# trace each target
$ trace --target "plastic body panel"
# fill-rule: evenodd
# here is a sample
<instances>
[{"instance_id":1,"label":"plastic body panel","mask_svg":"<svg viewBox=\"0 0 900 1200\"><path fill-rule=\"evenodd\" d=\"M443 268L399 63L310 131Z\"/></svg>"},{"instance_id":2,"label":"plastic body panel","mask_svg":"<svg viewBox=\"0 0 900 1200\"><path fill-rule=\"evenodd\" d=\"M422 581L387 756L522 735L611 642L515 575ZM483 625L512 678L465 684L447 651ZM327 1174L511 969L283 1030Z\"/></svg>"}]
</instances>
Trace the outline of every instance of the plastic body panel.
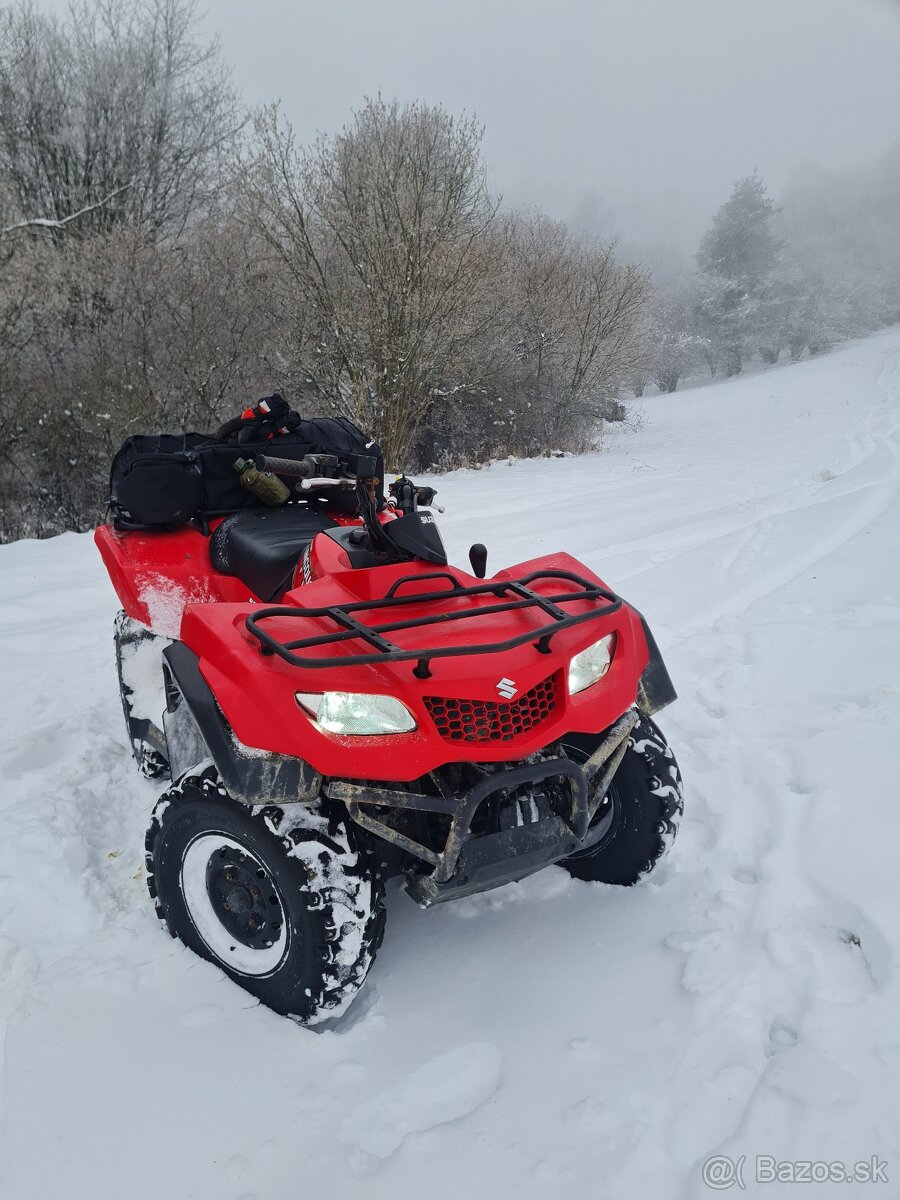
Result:
<instances>
[{"instance_id":1,"label":"plastic body panel","mask_svg":"<svg viewBox=\"0 0 900 1200\"><path fill-rule=\"evenodd\" d=\"M560 632L546 655L529 643L503 654L434 660L431 678L417 679L409 662L303 670L260 652L259 645L247 632L245 622L253 605L224 603L188 606L182 623L181 638L200 659L200 670L241 743L276 753L301 755L322 774L345 778L410 781L450 761L516 762L552 743L566 732L599 732L613 723L637 698L638 684L650 658L639 615L626 605L607 618ZM511 680L520 695L555 673L562 673L555 712L521 737L499 742L450 742L440 736L423 702L425 695L497 702L499 681ZM414 715L418 728L410 733L375 736L343 736L322 732L297 704L294 693L330 690L391 695L401 700ZM383 597L393 579L416 569L408 564L342 572L318 579L283 598L305 604L336 602L339 597ZM577 695L569 696L566 686L568 663L574 655L613 631L616 635L616 651L606 677ZM494 578L512 577L543 566L576 569L587 578L597 578L568 555L557 555L518 565ZM537 622L535 615L516 612L490 619L495 634L521 632L527 621ZM444 638L465 640L467 622L445 627ZM451 568L462 583L476 582L472 576ZM333 652L338 659L349 652L336 645Z\"/></svg>"},{"instance_id":2,"label":"plastic body panel","mask_svg":"<svg viewBox=\"0 0 900 1200\"><path fill-rule=\"evenodd\" d=\"M210 562L209 537L191 525L168 531L120 531L108 524L95 529L94 539L124 611L156 632L169 637L178 637L182 612L186 605L225 602L247 602L260 600L240 578L214 570ZM337 525L359 525L359 521L343 514L328 512ZM222 522L222 517L209 520L208 531L213 532ZM302 581L299 562L295 574L295 583ZM349 562L344 555L343 563L349 568Z\"/></svg>"},{"instance_id":3,"label":"plastic body panel","mask_svg":"<svg viewBox=\"0 0 900 1200\"><path fill-rule=\"evenodd\" d=\"M642 616L626 604L605 617L558 631L545 654L530 642L502 653L434 659L430 678L416 678L411 662L341 665L339 660L360 647L352 641L333 645L334 668L299 668L262 652L246 628L246 617L262 605L239 579L214 571L209 562L208 539L193 527L169 532L117 532L106 526L96 531L96 541L125 611L155 631L179 639L197 656L198 667L228 725L245 748L302 759L325 777L407 783L448 762L520 762L569 733L600 733L640 699L643 676L669 679L655 646L649 647ZM304 608L384 597L398 578L435 571L433 565L420 561L352 570L347 553L336 539L320 533L295 573L295 586L280 603ZM451 741L441 735L424 702L426 697L497 703L507 698L510 684L520 697L550 676L556 676L556 706L550 714L524 733L503 741ZM411 733L375 736L341 736L322 731L295 701L296 692L340 691L387 695L400 699L411 711L418 727ZM510 639L542 623L533 611L520 610L445 624L439 637L462 646L475 637L482 642ZM616 637L615 652L607 676L577 695L568 695L567 668L572 656L612 632ZM570 555L555 554L521 563L492 577L513 579L539 569L569 570L605 588L602 580ZM459 568L446 568L464 587L481 582ZM446 609L476 603L475 599L447 596ZM289 631L290 638L323 632L311 619L308 631ZM390 635L399 643L417 637L412 630ZM553 595L553 583L535 589ZM403 614L414 617L417 605L411 604Z\"/></svg>"}]
</instances>

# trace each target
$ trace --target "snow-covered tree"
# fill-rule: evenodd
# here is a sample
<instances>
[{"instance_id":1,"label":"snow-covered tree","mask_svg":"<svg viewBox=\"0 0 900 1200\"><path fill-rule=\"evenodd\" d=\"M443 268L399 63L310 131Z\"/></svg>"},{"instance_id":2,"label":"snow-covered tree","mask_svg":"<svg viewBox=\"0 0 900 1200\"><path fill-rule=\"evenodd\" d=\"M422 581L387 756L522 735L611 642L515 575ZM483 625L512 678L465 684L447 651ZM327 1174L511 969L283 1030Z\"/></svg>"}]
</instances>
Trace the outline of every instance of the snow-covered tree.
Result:
<instances>
[{"instance_id":1,"label":"snow-covered tree","mask_svg":"<svg viewBox=\"0 0 900 1200\"><path fill-rule=\"evenodd\" d=\"M640 320L650 292L647 273L617 258L614 245L588 236L576 237L565 224L538 214L514 213L507 217L509 274L507 359L503 395L515 397L515 418L521 435L527 428L535 445L543 449L564 445L581 436L589 442L599 422L621 413L615 397L632 376L641 356Z\"/></svg>"},{"instance_id":2,"label":"snow-covered tree","mask_svg":"<svg viewBox=\"0 0 900 1200\"><path fill-rule=\"evenodd\" d=\"M779 244L771 225L775 207L757 171L736 181L729 198L716 213L710 230L703 236L697 256L699 269L706 274L712 274L741 286L747 292L760 291L772 269Z\"/></svg>"},{"instance_id":3,"label":"snow-covered tree","mask_svg":"<svg viewBox=\"0 0 900 1200\"><path fill-rule=\"evenodd\" d=\"M647 359L650 375L661 391L672 393L676 391L679 381L706 360L707 343L701 331L698 313L700 281L695 275L669 281L657 289L648 307L645 332L648 343Z\"/></svg>"},{"instance_id":4,"label":"snow-covered tree","mask_svg":"<svg viewBox=\"0 0 900 1200\"><path fill-rule=\"evenodd\" d=\"M378 434L390 461L403 464L452 365L480 332L492 263L488 235L499 207L488 191L480 153L481 129L471 118L456 118L439 107L378 100L369 101L337 136L323 137L309 150L297 148L290 126L272 106L259 114L255 126L258 144L242 178L249 216L290 279L297 349L330 404Z\"/></svg>"},{"instance_id":5,"label":"snow-covered tree","mask_svg":"<svg viewBox=\"0 0 900 1200\"><path fill-rule=\"evenodd\" d=\"M843 335L856 335L900 320L900 141L874 165L855 171L838 171L808 166L797 172L786 189L777 221L779 235L785 240L796 268L810 280L810 290L816 292L816 308L828 307L830 324Z\"/></svg>"},{"instance_id":6,"label":"snow-covered tree","mask_svg":"<svg viewBox=\"0 0 900 1200\"><path fill-rule=\"evenodd\" d=\"M192 213L211 204L221 184L220 157L238 123L234 90L220 61L218 46L199 39L193 0L75 0L64 20L41 12L28 0L22 0L8 11L0 49L0 175L11 191L20 220L37 217L60 223L79 211L86 214L66 235L85 236L132 220L154 234L181 228Z\"/></svg>"},{"instance_id":7,"label":"snow-covered tree","mask_svg":"<svg viewBox=\"0 0 900 1200\"><path fill-rule=\"evenodd\" d=\"M762 331L770 325L770 315L766 310L780 245L771 224L776 209L758 173L754 172L736 182L729 198L716 213L711 227L702 239L697 257L698 268L707 281L700 305L704 334L715 348L727 375L739 373L745 357L757 347Z\"/></svg>"}]
</instances>

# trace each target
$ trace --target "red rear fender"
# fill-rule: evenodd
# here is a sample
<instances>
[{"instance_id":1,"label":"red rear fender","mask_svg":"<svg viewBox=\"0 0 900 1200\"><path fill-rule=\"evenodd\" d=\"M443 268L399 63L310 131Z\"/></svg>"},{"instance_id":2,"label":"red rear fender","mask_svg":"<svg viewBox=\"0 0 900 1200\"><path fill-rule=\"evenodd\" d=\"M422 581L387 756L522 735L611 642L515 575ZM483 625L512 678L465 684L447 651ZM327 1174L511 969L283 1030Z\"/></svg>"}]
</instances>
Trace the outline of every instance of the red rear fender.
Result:
<instances>
[{"instance_id":1,"label":"red rear fender","mask_svg":"<svg viewBox=\"0 0 900 1200\"><path fill-rule=\"evenodd\" d=\"M239 579L221 574L212 569L209 558L208 539L195 529L187 527L171 531L120 532L107 524L95 530L95 541L123 608L129 616L149 626L156 632L171 637L179 637L182 613L186 605L222 601L241 602L251 599L247 587Z\"/></svg>"}]
</instances>

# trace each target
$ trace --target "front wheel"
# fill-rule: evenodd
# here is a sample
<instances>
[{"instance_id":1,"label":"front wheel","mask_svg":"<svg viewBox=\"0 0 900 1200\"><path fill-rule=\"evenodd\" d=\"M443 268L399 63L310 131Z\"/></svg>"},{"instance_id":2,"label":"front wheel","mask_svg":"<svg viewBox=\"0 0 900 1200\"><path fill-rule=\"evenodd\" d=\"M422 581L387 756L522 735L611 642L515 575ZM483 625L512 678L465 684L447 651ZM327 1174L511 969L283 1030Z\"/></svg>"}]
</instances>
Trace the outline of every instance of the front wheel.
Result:
<instances>
[{"instance_id":1,"label":"front wheel","mask_svg":"<svg viewBox=\"0 0 900 1200\"><path fill-rule=\"evenodd\" d=\"M607 829L597 844L562 861L560 865L577 878L626 886L634 884L650 873L674 840L683 807L682 780L676 760L663 735L649 716L643 714L631 732L627 749L593 824L604 823ZM602 739L575 735L563 742L570 757L585 761Z\"/></svg>"},{"instance_id":2,"label":"front wheel","mask_svg":"<svg viewBox=\"0 0 900 1200\"><path fill-rule=\"evenodd\" d=\"M300 805L283 810L272 805L250 809L227 797L212 766L182 779L160 798L146 836L148 887L171 933L202 957L217 964L233 980L273 1010L310 1024L342 1013L363 984L384 932L383 884L361 851L353 845L347 824Z\"/></svg>"}]
</instances>

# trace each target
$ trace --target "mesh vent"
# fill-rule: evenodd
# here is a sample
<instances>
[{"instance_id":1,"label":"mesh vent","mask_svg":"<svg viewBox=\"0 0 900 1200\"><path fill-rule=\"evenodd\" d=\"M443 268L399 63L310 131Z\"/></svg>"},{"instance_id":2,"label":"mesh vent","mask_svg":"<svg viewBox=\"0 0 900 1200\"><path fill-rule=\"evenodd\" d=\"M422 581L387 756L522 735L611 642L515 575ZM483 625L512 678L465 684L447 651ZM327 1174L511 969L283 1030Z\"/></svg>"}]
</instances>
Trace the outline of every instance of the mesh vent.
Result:
<instances>
[{"instance_id":1,"label":"mesh vent","mask_svg":"<svg viewBox=\"0 0 900 1200\"><path fill-rule=\"evenodd\" d=\"M510 741L521 736L545 720L555 710L557 699L556 676L552 675L518 698L508 703L423 696L424 703L439 733L445 740L456 742Z\"/></svg>"}]
</instances>

